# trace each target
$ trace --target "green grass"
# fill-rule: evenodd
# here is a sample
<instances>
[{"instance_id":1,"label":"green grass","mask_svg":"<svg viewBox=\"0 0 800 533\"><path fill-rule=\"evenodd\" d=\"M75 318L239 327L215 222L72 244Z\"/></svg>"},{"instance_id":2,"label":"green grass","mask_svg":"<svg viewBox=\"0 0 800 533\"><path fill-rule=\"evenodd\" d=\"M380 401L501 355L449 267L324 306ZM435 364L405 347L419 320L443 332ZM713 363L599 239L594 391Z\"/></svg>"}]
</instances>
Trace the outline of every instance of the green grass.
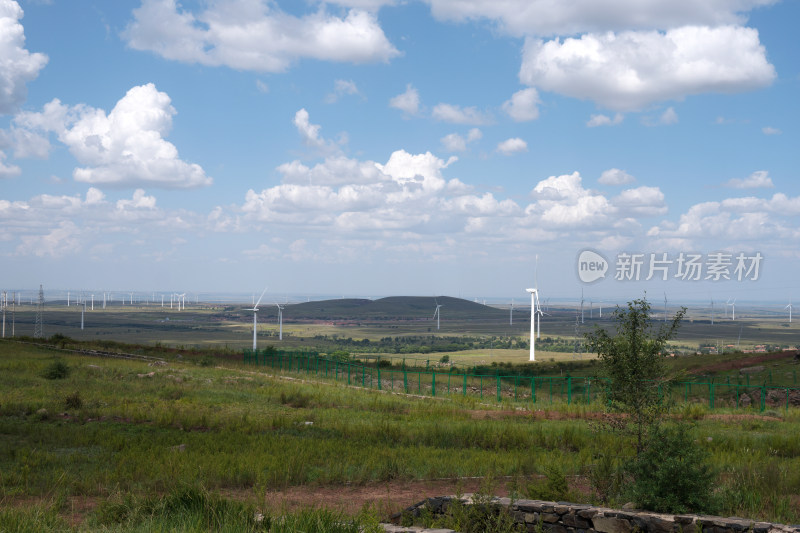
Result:
<instances>
[{"instance_id":1,"label":"green grass","mask_svg":"<svg viewBox=\"0 0 800 533\"><path fill-rule=\"evenodd\" d=\"M313 384L283 378L219 357L212 366L201 366L201 360L170 353L166 366L149 366L146 362L71 355L3 340L0 345L0 530L18 531L67 528L65 502L74 497L93 498L105 503L90 513L80 528L115 530L209 530L214 513L204 510L171 514L159 502L182 491L203 495L205 504L240 517L243 529L263 527L247 521L251 511L275 517L280 510L264 508L261 494L291 486L309 487L441 478L517 476L528 480L555 468L571 479L588 476L599 455L618 448L617 438L600 431L585 417L602 410L602 405L546 405L558 415L554 421L535 418L531 403L504 401L500 405L471 397L419 398L354 388L309 376ZM795 437L800 429L800 411L792 408L769 413L770 417L710 417L711 411L686 406L675 413L698 422L693 436L708 450L721 475L718 493L725 500L725 514L792 522L800 520L797 504L800 489L800 445ZM70 369L63 379L46 379L42 374L59 359ZM241 508L216 495L230 490L247 496ZM116 512L114 505L125 505L130 510ZM722 408L712 414L734 414Z\"/></svg>"}]
</instances>

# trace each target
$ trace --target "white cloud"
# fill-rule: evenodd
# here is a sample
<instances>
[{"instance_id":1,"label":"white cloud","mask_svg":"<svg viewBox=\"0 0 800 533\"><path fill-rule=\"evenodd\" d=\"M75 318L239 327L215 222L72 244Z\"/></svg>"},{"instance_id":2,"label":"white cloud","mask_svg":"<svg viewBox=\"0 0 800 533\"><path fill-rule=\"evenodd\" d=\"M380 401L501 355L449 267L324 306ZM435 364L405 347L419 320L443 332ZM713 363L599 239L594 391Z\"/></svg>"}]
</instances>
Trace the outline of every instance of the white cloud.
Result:
<instances>
[{"instance_id":1,"label":"white cloud","mask_svg":"<svg viewBox=\"0 0 800 533\"><path fill-rule=\"evenodd\" d=\"M47 256L56 258L75 253L81 249L81 243L80 238L82 231L74 222L66 220L61 222L54 228L45 234L37 235L23 235L19 237L21 242L16 251L18 255L34 255L38 257L45 257Z\"/></svg>"},{"instance_id":2,"label":"white cloud","mask_svg":"<svg viewBox=\"0 0 800 533\"><path fill-rule=\"evenodd\" d=\"M309 114L304 107L296 112L293 123L303 139L304 144L319 151L324 154L331 154L339 152L339 148L335 142L326 139L320 136L321 126L310 122Z\"/></svg>"},{"instance_id":3,"label":"white cloud","mask_svg":"<svg viewBox=\"0 0 800 533\"><path fill-rule=\"evenodd\" d=\"M479 125L491 123L491 117L485 113L481 112L475 107L467 107L463 108L457 105L443 103L439 103L433 108L432 115L435 119L446 122L458 124L466 124Z\"/></svg>"},{"instance_id":4,"label":"white cloud","mask_svg":"<svg viewBox=\"0 0 800 533\"><path fill-rule=\"evenodd\" d=\"M74 180L81 182L119 187L143 185L173 189L209 186L212 181L199 165L188 163L180 159L176 147L164 139L172 124L172 116L176 113L167 94L158 91L152 83L130 89L107 115L103 110L84 105L68 107L56 99L45 105L41 113L23 113L15 117L15 123L22 128L55 132L60 140L84 167L76 168L73 173Z\"/></svg>"},{"instance_id":5,"label":"white cloud","mask_svg":"<svg viewBox=\"0 0 800 533\"><path fill-rule=\"evenodd\" d=\"M593 101L605 108L620 111L640 110L655 102L670 100L680 100L689 95L703 93L735 93L768 86L776 76L774 68L767 60L756 29L733 26L712 27L686 26L665 31L626 31L618 33L586 34L578 38L555 39L547 42L527 37L524 47L520 78L525 84L571 97Z\"/></svg>"},{"instance_id":6,"label":"white cloud","mask_svg":"<svg viewBox=\"0 0 800 533\"><path fill-rule=\"evenodd\" d=\"M501 153L505 155L511 155L515 153L523 152L527 151L527 143L523 139L517 138L510 138L506 140L501 142L497 146L497 150Z\"/></svg>"},{"instance_id":7,"label":"white cloud","mask_svg":"<svg viewBox=\"0 0 800 533\"><path fill-rule=\"evenodd\" d=\"M661 116L659 120L661 124L666 125L670 125L674 124L678 122L678 118L677 114L672 107L668 107Z\"/></svg>"},{"instance_id":8,"label":"white cloud","mask_svg":"<svg viewBox=\"0 0 800 533\"><path fill-rule=\"evenodd\" d=\"M592 114L589 121L587 121L586 125L587 127L610 126L618 125L623 121L624 117L621 113L616 113L614 117L612 118L606 115L600 114Z\"/></svg>"},{"instance_id":9,"label":"white cloud","mask_svg":"<svg viewBox=\"0 0 800 533\"><path fill-rule=\"evenodd\" d=\"M282 174L284 183L311 185L325 185L332 186L350 184L373 184L389 180L389 177L382 173L373 161L360 161L342 156L335 156L324 159L325 161L310 168L296 160L279 166L277 170Z\"/></svg>"},{"instance_id":10,"label":"white cloud","mask_svg":"<svg viewBox=\"0 0 800 533\"><path fill-rule=\"evenodd\" d=\"M156 202L156 198L152 196L147 196L142 188L134 191L132 199L119 199L116 204L118 210L139 209L151 209L155 208ZM88 200L88 192L87 194L87 202Z\"/></svg>"},{"instance_id":11,"label":"white cloud","mask_svg":"<svg viewBox=\"0 0 800 533\"><path fill-rule=\"evenodd\" d=\"M355 83L351 80L345 80L337 79L334 83L334 88L333 92L327 95L325 101L328 103L336 103L342 96L353 95L359 95L360 93Z\"/></svg>"},{"instance_id":12,"label":"white cloud","mask_svg":"<svg viewBox=\"0 0 800 533\"><path fill-rule=\"evenodd\" d=\"M505 112L516 122L522 122L536 120L539 116L539 111L538 107L541 103L538 93L535 88L528 88L519 91L513 94L511 99L505 102L502 107Z\"/></svg>"},{"instance_id":13,"label":"white cloud","mask_svg":"<svg viewBox=\"0 0 800 533\"><path fill-rule=\"evenodd\" d=\"M428 0L434 16L439 19L461 21L480 19L494 20L506 31L514 35L561 35L591 32L617 31L628 29L665 29L694 24L714 26L744 23L743 13L760 6L773 4L778 0L652 0L646 1L614 0L577 0L554 2L550 0L508 0L500 2L496 0Z\"/></svg>"},{"instance_id":14,"label":"white cloud","mask_svg":"<svg viewBox=\"0 0 800 533\"><path fill-rule=\"evenodd\" d=\"M6 157L5 153L0 150L0 179L9 178L17 176L21 174L21 168L15 165L7 165L3 162Z\"/></svg>"},{"instance_id":15,"label":"white cloud","mask_svg":"<svg viewBox=\"0 0 800 533\"><path fill-rule=\"evenodd\" d=\"M31 53L25 49L25 42L24 27L18 22L23 16L23 11L15 0L0 0L0 59L0 104L0 114L13 113L26 100L27 94L26 83L35 79L48 60L47 56L41 53Z\"/></svg>"},{"instance_id":16,"label":"white cloud","mask_svg":"<svg viewBox=\"0 0 800 533\"><path fill-rule=\"evenodd\" d=\"M762 132L766 135L779 135L783 132L781 130L770 126L767 126L762 128Z\"/></svg>"},{"instance_id":17,"label":"white cloud","mask_svg":"<svg viewBox=\"0 0 800 533\"><path fill-rule=\"evenodd\" d=\"M724 184L728 187L743 189L748 188L770 188L774 187L772 180L768 175L767 171L761 170L753 173L746 178L742 179L738 178L733 178Z\"/></svg>"},{"instance_id":18,"label":"white cloud","mask_svg":"<svg viewBox=\"0 0 800 533\"><path fill-rule=\"evenodd\" d=\"M391 98L389 103L390 107L398 109L409 115L418 115L420 108L420 99L418 90L412 86L414 85L408 84L405 92L396 96Z\"/></svg>"},{"instance_id":19,"label":"white cloud","mask_svg":"<svg viewBox=\"0 0 800 533\"><path fill-rule=\"evenodd\" d=\"M259 92L263 93L264 94L268 94L270 90L270 89L269 85L261 80L256 80L256 86Z\"/></svg>"},{"instance_id":20,"label":"white cloud","mask_svg":"<svg viewBox=\"0 0 800 533\"><path fill-rule=\"evenodd\" d=\"M195 13L180 8L174 0L143 0L142 5L133 11L134 19L123 32L123 37L131 48L153 52L167 59L213 66L225 66L236 69L264 72L282 72L299 59L308 58L329 61L358 63L387 62L399 53L387 39L374 14L360 9L350 9L343 18L328 14L323 7L314 13L297 17L279 10L276 4L255 0L222 0L212 3L206 10Z\"/></svg>"},{"instance_id":21,"label":"white cloud","mask_svg":"<svg viewBox=\"0 0 800 533\"><path fill-rule=\"evenodd\" d=\"M482 132L477 128L473 128L469 130L466 138L456 133L452 133L447 135L440 140L446 151L453 152L465 151L469 143L476 141L482 138Z\"/></svg>"},{"instance_id":22,"label":"white cloud","mask_svg":"<svg viewBox=\"0 0 800 533\"><path fill-rule=\"evenodd\" d=\"M612 168L603 172L598 180L600 184L614 186L628 184L635 182L635 177L622 170L616 168Z\"/></svg>"},{"instance_id":23,"label":"white cloud","mask_svg":"<svg viewBox=\"0 0 800 533\"><path fill-rule=\"evenodd\" d=\"M657 187L642 186L637 188L627 189L612 200L613 205L619 209L624 214L639 216L648 216L665 215L667 212L667 207L664 201L665 198L663 192Z\"/></svg>"}]
</instances>

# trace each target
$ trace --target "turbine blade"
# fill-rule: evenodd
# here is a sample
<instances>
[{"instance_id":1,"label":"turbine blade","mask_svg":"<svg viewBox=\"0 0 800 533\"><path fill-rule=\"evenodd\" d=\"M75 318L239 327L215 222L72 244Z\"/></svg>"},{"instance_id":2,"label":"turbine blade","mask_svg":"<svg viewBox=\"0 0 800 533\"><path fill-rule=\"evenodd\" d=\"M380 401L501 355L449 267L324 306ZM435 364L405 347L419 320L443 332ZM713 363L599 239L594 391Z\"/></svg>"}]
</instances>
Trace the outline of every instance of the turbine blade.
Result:
<instances>
[{"instance_id":1,"label":"turbine blade","mask_svg":"<svg viewBox=\"0 0 800 533\"><path fill-rule=\"evenodd\" d=\"M260 303L267 289L267 287L264 287L266 288L262 291L261 295L254 306L254 309L257 310Z\"/></svg>"}]
</instances>

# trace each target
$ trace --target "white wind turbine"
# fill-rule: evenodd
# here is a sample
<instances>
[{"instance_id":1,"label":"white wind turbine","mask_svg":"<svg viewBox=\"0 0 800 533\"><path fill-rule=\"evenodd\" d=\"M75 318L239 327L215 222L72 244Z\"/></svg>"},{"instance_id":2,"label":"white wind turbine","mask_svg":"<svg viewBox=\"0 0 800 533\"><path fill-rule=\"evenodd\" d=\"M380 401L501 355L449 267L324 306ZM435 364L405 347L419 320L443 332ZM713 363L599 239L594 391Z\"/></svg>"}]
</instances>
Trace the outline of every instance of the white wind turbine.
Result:
<instances>
[{"instance_id":1,"label":"white wind turbine","mask_svg":"<svg viewBox=\"0 0 800 533\"><path fill-rule=\"evenodd\" d=\"M735 306L736 298L734 298L732 302L727 305L730 305L732 310L731 319L733 321L735 321Z\"/></svg>"},{"instance_id":2,"label":"white wind turbine","mask_svg":"<svg viewBox=\"0 0 800 533\"><path fill-rule=\"evenodd\" d=\"M789 322L791 325L792 319L792 312L793 306L790 299L790 301L789 304L784 308L789 310Z\"/></svg>"},{"instance_id":3,"label":"white wind turbine","mask_svg":"<svg viewBox=\"0 0 800 533\"><path fill-rule=\"evenodd\" d=\"M711 325L715 324L714 323L714 301L712 296L711 301Z\"/></svg>"},{"instance_id":4,"label":"white wind turbine","mask_svg":"<svg viewBox=\"0 0 800 533\"><path fill-rule=\"evenodd\" d=\"M282 340L282 314L284 307L284 305L276 303L277 304L275 304L278 310L279 326L279 340Z\"/></svg>"},{"instance_id":5,"label":"white wind turbine","mask_svg":"<svg viewBox=\"0 0 800 533\"><path fill-rule=\"evenodd\" d=\"M525 290L531 294L531 322L530 345L530 361L535 361L535 341L539 331L540 317L542 313L540 306L539 298L537 273L538 269L538 254L536 257L536 268L535 273L534 288L529 288Z\"/></svg>"},{"instance_id":6,"label":"white wind turbine","mask_svg":"<svg viewBox=\"0 0 800 533\"><path fill-rule=\"evenodd\" d=\"M267 289L266 286L258 300L254 305L252 309L244 309L248 311L253 311L253 351L257 351L257 319L258 305L263 297L264 293L265 293Z\"/></svg>"},{"instance_id":7,"label":"white wind turbine","mask_svg":"<svg viewBox=\"0 0 800 533\"><path fill-rule=\"evenodd\" d=\"M442 304L438 304L438 299L435 299L436 305L435 311L433 317L431 318L435 318L437 321L437 330L441 329L440 328L440 308L444 306Z\"/></svg>"},{"instance_id":8,"label":"white wind turbine","mask_svg":"<svg viewBox=\"0 0 800 533\"><path fill-rule=\"evenodd\" d=\"M667 320L667 297L665 291L664 293L664 320L665 324Z\"/></svg>"},{"instance_id":9,"label":"white wind turbine","mask_svg":"<svg viewBox=\"0 0 800 533\"><path fill-rule=\"evenodd\" d=\"M513 297L511 301L510 312L510 325L513 325L513 314L514 302Z\"/></svg>"}]
</instances>

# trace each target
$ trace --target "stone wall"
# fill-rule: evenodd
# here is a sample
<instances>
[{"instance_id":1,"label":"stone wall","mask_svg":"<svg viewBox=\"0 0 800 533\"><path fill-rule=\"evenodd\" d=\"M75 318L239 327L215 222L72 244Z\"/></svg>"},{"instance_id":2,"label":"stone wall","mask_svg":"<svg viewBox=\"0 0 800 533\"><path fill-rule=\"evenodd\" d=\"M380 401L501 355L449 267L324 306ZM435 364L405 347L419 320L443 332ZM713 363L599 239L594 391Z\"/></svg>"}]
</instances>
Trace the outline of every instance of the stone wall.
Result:
<instances>
[{"instance_id":1,"label":"stone wall","mask_svg":"<svg viewBox=\"0 0 800 533\"><path fill-rule=\"evenodd\" d=\"M789 526L732 517L726 518L711 516L662 514L632 510L619 510L562 502L550 502L535 500L511 500L507 498L495 498L490 505L508 508L515 521L525 525L528 532L540 531L544 533L800 533L800 526ZM446 529L426 529L418 527L405 527L400 525L404 516L419 518L423 512L440 515L445 513L455 496L444 496L425 500L392 517L393 524L384 524L384 530L393 533L416 532L451 532ZM473 505L471 495L461 497L462 504Z\"/></svg>"}]
</instances>

